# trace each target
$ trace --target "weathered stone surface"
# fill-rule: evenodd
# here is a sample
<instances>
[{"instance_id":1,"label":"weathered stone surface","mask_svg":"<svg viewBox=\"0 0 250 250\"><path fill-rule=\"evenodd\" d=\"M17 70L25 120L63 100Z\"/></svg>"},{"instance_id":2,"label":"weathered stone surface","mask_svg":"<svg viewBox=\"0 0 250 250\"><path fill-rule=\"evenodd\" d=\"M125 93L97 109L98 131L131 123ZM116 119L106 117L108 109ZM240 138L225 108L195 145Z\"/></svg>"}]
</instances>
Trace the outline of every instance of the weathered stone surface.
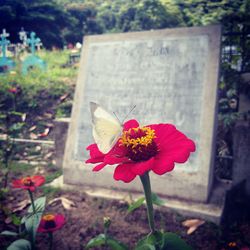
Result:
<instances>
[{"instance_id":1,"label":"weathered stone surface","mask_svg":"<svg viewBox=\"0 0 250 250\"><path fill-rule=\"evenodd\" d=\"M93 101L102 105L111 112L114 111L121 121L135 104L136 108L128 118L136 118L141 124L164 123L173 123L182 131L196 142L197 150L186 164L176 166L175 171L163 176L151 175L152 185L154 191L167 196L178 197L182 199L205 202L208 198L212 185L214 149L214 130L216 122L216 109L217 87L220 47L220 26L215 26L173 29L145 32L106 35L85 37L80 64L80 68L72 114L72 120L70 125L64 160L64 179L67 184L95 185L108 188L115 188L137 190L141 189L140 182L136 180L128 184L113 181L112 174L115 167L107 167L99 173L93 173L91 165L85 165L84 161L89 157L85 149L88 144L93 143L91 119L89 109L89 102Z\"/></svg>"},{"instance_id":2,"label":"weathered stone surface","mask_svg":"<svg viewBox=\"0 0 250 250\"><path fill-rule=\"evenodd\" d=\"M54 123L55 125L54 129L55 147L55 159L57 167L62 167L66 141L68 130L70 119L71 118L58 118L60 119L56 119Z\"/></svg>"}]
</instances>

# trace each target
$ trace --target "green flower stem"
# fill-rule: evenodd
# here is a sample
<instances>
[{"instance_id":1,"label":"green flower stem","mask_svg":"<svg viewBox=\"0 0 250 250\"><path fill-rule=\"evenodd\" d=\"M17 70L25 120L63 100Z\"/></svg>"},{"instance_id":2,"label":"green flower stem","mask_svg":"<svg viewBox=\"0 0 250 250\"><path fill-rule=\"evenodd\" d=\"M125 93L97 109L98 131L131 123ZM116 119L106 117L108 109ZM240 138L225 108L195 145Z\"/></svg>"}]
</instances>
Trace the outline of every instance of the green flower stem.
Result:
<instances>
[{"instance_id":1,"label":"green flower stem","mask_svg":"<svg viewBox=\"0 0 250 250\"><path fill-rule=\"evenodd\" d=\"M49 250L52 250L53 248L53 232L50 232L48 233L49 237Z\"/></svg>"},{"instance_id":2,"label":"green flower stem","mask_svg":"<svg viewBox=\"0 0 250 250\"><path fill-rule=\"evenodd\" d=\"M154 215L152 199L151 187L150 182L149 174L147 171L144 175L140 176L140 177L143 187L146 200L147 207L147 211L149 226L152 234L153 233L155 232L154 218Z\"/></svg>"},{"instance_id":3,"label":"green flower stem","mask_svg":"<svg viewBox=\"0 0 250 250\"><path fill-rule=\"evenodd\" d=\"M34 201L32 192L28 189L29 194L30 198L33 211L34 215L36 212Z\"/></svg>"}]
</instances>

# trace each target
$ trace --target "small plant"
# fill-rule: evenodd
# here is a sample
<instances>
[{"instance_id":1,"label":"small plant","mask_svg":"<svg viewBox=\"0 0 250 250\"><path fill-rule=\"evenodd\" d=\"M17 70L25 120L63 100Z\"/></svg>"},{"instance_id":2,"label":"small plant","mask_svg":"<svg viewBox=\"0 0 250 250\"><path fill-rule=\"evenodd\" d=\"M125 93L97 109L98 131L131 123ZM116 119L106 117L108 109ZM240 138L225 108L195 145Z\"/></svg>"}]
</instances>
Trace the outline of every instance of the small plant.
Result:
<instances>
[{"instance_id":1,"label":"small plant","mask_svg":"<svg viewBox=\"0 0 250 250\"><path fill-rule=\"evenodd\" d=\"M2 182L3 183L2 188L6 189L8 184L8 178L10 170L10 165L15 149L15 143L13 138L19 135L25 123L24 124L25 117L24 119L24 114L16 111L17 106L18 102L18 98L21 91L20 87L16 86L11 88L8 90L11 95L11 107L0 114L0 133L2 136L0 155L1 162Z\"/></svg>"},{"instance_id":2,"label":"small plant","mask_svg":"<svg viewBox=\"0 0 250 250\"><path fill-rule=\"evenodd\" d=\"M86 249L90 249L90 248L103 246L106 248L108 247L113 250L128 250L128 247L124 244L118 241L109 235L108 231L111 224L111 219L108 217L104 217L103 219L104 233L100 234L89 241L86 246Z\"/></svg>"}]
</instances>

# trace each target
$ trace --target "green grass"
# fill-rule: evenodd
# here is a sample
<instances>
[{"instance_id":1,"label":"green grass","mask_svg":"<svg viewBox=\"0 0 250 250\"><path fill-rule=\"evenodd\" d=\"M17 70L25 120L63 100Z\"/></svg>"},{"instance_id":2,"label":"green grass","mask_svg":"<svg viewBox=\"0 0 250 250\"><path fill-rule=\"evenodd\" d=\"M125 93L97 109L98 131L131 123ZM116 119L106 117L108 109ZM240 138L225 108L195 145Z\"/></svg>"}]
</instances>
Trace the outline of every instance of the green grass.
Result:
<instances>
[{"instance_id":1,"label":"green grass","mask_svg":"<svg viewBox=\"0 0 250 250\"><path fill-rule=\"evenodd\" d=\"M47 197L47 199L50 199L60 192L61 190L62 189L48 186L42 186L41 188L43 192L43 195Z\"/></svg>"},{"instance_id":2,"label":"green grass","mask_svg":"<svg viewBox=\"0 0 250 250\"><path fill-rule=\"evenodd\" d=\"M11 162L10 169L11 172L16 173L23 173L25 176L25 173L29 172L35 168L36 166L24 163L14 162L15 161Z\"/></svg>"},{"instance_id":3,"label":"green grass","mask_svg":"<svg viewBox=\"0 0 250 250\"><path fill-rule=\"evenodd\" d=\"M46 183L50 183L51 182L55 179L62 175L63 174L61 169L58 170L52 173L47 176L46 177Z\"/></svg>"},{"instance_id":4,"label":"green grass","mask_svg":"<svg viewBox=\"0 0 250 250\"><path fill-rule=\"evenodd\" d=\"M29 102L29 106L31 107L39 96L45 90L50 93L50 98L55 98L68 92L72 91L72 87L75 83L77 74L77 69L74 67L62 67L69 59L69 51L41 51L39 55L46 63L47 67L47 71L42 71L38 69L33 69L26 75L21 75L19 68L16 68L15 73L8 73L0 75L0 96L1 94L0 102L4 95L10 99L12 94L8 92L8 89L12 87L17 85L21 87L22 91L22 97L23 101Z\"/></svg>"}]
</instances>

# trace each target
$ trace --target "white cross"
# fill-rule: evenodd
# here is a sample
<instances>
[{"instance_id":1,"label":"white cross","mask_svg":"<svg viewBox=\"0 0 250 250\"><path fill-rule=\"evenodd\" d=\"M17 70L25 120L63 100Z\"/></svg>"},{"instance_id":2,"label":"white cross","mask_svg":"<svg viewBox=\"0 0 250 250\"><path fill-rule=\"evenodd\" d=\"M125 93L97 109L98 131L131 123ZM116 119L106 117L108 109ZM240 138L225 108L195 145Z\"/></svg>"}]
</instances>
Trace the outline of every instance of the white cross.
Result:
<instances>
[{"instance_id":1,"label":"white cross","mask_svg":"<svg viewBox=\"0 0 250 250\"><path fill-rule=\"evenodd\" d=\"M27 39L27 32L22 28L20 32L19 31L19 36L20 40L24 41L25 43Z\"/></svg>"},{"instance_id":2,"label":"white cross","mask_svg":"<svg viewBox=\"0 0 250 250\"><path fill-rule=\"evenodd\" d=\"M6 33L6 29L3 29L2 31L2 35L1 33L0 36L5 38L9 37L9 33Z\"/></svg>"}]
</instances>

